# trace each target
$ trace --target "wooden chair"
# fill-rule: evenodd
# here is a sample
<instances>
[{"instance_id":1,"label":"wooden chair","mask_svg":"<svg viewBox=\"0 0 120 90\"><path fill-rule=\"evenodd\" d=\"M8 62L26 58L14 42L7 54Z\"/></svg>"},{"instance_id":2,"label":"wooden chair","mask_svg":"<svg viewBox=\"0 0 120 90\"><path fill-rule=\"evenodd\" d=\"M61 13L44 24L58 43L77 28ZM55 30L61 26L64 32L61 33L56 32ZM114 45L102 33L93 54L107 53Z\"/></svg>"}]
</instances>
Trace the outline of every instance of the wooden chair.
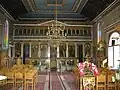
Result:
<instances>
[{"instance_id":1,"label":"wooden chair","mask_svg":"<svg viewBox=\"0 0 120 90\"><path fill-rule=\"evenodd\" d=\"M116 90L120 90L120 81L118 80L116 80ZM116 74L117 76L117 71Z\"/></svg>"},{"instance_id":2,"label":"wooden chair","mask_svg":"<svg viewBox=\"0 0 120 90\"><path fill-rule=\"evenodd\" d=\"M15 88L19 89L17 88L21 87L24 88L24 77L23 73L19 72L15 72ZM19 86L20 85L22 86Z\"/></svg>"},{"instance_id":3,"label":"wooden chair","mask_svg":"<svg viewBox=\"0 0 120 90\"><path fill-rule=\"evenodd\" d=\"M14 72L10 71L4 74L7 76L7 87L9 87L9 85L12 85L12 87L15 87L15 81Z\"/></svg>"},{"instance_id":4,"label":"wooden chair","mask_svg":"<svg viewBox=\"0 0 120 90\"><path fill-rule=\"evenodd\" d=\"M78 68L76 68L74 69L75 77L75 83L78 88L79 86L80 80L80 76L79 73Z\"/></svg>"},{"instance_id":5,"label":"wooden chair","mask_svg":"<svg viewBox=\"0 0 120 90\"><path fill-rule=\"evenodd\" d=\"M31 72L26 72L24 76L25 78L24 77L25 83L24 82L25 86L25 90L29 90L28 87L28 86L32 86L32 90L35 90L36 82L36 73L35 75L33 71L33 73Z\"/></svg>"},{"instance_id":6,"label":"wooden chair","mask_svg":"<svg viewBox=\"0 0 120 90\"><path fill-rule=\"evenodd\" d=\"M106 90L106 75L104 74L100 74L100 75L96 77L96 90Z\"/></svg>"},{"instance_id":7,"label":"wooden chair","mask_svg":"<svg viewBox=\"0 0 120 90\"><path fill-rule=\"evenodd\" d=\"M116 90L116 82L114 82L113 83L112 78L115 74L114 72L112 73L108 73L107 76L107 90Z\"/></svg>"},{"instance_id":8,"label":"wooden chair","mask_svg":"<svg viewBox=\"0 0 120 90\"><path fill-rule=\"evenodd\" d=\"M2 86L6 84L6 80L1 80L0 82L0 86L1 84ZM5 72L2 68L0 71L0 75L3 75L4 77L5 73Z\"/></svg>"},{"instance_id":9,"label":"wooden chair","mask_svg":"<svg viewBox=\"0 0 120 90\"><path fill-rule=\"evenodd\" d=\"M120 90L120 82L118 82L120 81L116 82L116 90Z\"/></svg>"}]
</instances>

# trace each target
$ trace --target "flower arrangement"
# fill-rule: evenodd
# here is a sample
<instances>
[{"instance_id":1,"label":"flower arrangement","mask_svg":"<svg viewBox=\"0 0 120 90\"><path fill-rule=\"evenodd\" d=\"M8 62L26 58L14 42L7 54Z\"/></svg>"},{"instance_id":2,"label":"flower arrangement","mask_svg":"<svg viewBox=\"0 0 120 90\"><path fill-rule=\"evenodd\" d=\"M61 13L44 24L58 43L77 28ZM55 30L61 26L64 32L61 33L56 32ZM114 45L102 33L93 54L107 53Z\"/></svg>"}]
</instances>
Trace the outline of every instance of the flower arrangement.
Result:
<instances>
[{"instance_id":1,"label":"flower arrangement","mask_svg":"<svg viewBox=\"0 0 120 90\"><path fill-rule=\"evenodd\" d=\"M77 67L78 65L78 71L79 69L80 76L88 75L92 75L97 76L99 75L98 69L97 68L95 64L94 66L94 64L87 61L86 61L82 63L78 63Z\"/></svg>"}]
</instances>

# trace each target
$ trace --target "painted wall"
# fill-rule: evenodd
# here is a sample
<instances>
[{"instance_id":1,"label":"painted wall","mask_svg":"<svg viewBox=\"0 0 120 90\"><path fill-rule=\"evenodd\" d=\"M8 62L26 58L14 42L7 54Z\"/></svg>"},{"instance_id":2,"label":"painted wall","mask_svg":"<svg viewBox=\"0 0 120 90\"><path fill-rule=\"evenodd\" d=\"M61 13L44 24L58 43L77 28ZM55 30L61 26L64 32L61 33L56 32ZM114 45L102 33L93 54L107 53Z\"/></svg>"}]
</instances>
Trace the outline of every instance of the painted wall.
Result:
<instances>
[{"instance_id":1,"label":"painted wall","mask_svg":"<svg viewBox=\"0 0 120 90\"><path fill-rule=\"evenodd\" d=\"M105 10L104 13L99 15L100 16L95 19L97 20L93 20L94 32L95 30L94 34L95 36L96 32L98 23L100 23L100 27L102 32L102 39L105 39L106 41L106 33L107 33L113 30L113 29L116 25L120 23L120 1L116 3L112 6L110 7L109 5L110 8Z\"/></svg>"},{"instance_id":2,"label":"painted wall","mask_svg":"<svg viewBox=\"0 0 120 90\"><path fill-rule=\"evenodd\" d=\"M111 5L109 6L100 14L93 20L93 44L96 45L97 45L98 42L97 41L98 33L97 35L98 28L98 24L100 24L99 28L101 31L101 36L102 40L106 42L106 58L107 56L107 52L108 54L107 49L109 41L110 34L115 31L115 25L116 27L119 23L120 25L120 1L119 0L117 1ZM94 51L96 51L95 49Z\"/></svg>"},{"instance_id":3,"label":"painted wall","mask_svg":"<svg viewBox=\"0 0 120 90\"><path fill-rule=\"evenodd\" d=\"M7 20L9 24L8 32L12 33L11 32L12 30L12 22L8 15L8 14L0 5L0 61L2 64L2 60L3 60L5 55L8 55L8 51L9 47L5 50L2 48L4 35L3 36L4 30L5 21ZM8 38L8 40L11 38L11 35L9 35L9 33L8 34L9 37ZM8 43L9 43L10 42L8 42Z\"/></svg>"}]
</instances>

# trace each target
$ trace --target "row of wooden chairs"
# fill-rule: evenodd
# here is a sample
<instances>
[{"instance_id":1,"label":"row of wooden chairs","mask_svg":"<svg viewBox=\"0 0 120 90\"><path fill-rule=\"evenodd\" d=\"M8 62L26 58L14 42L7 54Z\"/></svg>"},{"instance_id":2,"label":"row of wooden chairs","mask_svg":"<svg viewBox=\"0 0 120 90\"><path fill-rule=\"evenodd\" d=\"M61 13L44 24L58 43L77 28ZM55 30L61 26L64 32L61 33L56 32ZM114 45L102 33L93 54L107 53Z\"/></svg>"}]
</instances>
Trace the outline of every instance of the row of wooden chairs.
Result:
<instances>
[{"instance_id":1,"label":"row of wooden chairs","mask_svg":"<svg viewBox=\"0 0 120 90\"><path fill-rule=\"evenodd\" d=\"M96 76L95 86L95 90L120 90L120 82L114 82L113 83L112 78L115 74L116 73L111 71L107 71L105 72L100 72L100 75L98 76ZM75 78L75 82L77 87L80 87L81 81L81 77L80 76L77 68L74 69Z\"/></svg>"},{"instance_id":2,"label":"row of wooden chairs","mask_svg":"<svg viewBox=\"0 0 120 90\"><path fill-rule=\"evenodd\" d=\"M24 90L28 90L28 86L31 85L32 86L32 90L35 90L36 83L37 75L31 72L27 72L23 74L24 73L18 72L14 72L16 73L11 72L7 72L9 73L6 73L7 79L7 84L12 84L14 88L15 86L16 90L17 88L22 87L23 89Z\"/></svg>"},{"instance_id":3,"label":"row of wooden chairs","mask_svg":"<svg viewBox=\"0 0 120 90\"><path fill-rule=\"evenodd\" d=\"M112 78L114 74L115 73L109 73L103 74L101 73L100 75L96 77L96 90L118 90L116 89L117 85L116 82L114 82L113 83Z\"/></svg>"}]
</instances>

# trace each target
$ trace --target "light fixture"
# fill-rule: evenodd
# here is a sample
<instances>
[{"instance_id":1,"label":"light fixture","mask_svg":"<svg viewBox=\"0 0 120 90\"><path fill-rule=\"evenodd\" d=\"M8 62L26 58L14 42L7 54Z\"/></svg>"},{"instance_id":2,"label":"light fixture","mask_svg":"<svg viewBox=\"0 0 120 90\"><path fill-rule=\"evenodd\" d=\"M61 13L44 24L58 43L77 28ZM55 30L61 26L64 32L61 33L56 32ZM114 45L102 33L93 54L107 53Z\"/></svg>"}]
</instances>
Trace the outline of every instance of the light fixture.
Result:
<instances>
[{"instance_id":1,"label":"light fixture","mask_svg":"<svg viewBox=\"0 0 120 90\"><path fill-rule=\"evenodd\" d=\"M66 36L65 31L64 33L65 27L66 26L62 23L57 21L57 0L56 1L55 8L56 6L55 13L55 20L52 21L54 22L50 23L52 24L48 26L48 28L47 37L50 42L50 43L55 44L60 42L62 38L63 40Z\"/></svg>"}]
</instances>

